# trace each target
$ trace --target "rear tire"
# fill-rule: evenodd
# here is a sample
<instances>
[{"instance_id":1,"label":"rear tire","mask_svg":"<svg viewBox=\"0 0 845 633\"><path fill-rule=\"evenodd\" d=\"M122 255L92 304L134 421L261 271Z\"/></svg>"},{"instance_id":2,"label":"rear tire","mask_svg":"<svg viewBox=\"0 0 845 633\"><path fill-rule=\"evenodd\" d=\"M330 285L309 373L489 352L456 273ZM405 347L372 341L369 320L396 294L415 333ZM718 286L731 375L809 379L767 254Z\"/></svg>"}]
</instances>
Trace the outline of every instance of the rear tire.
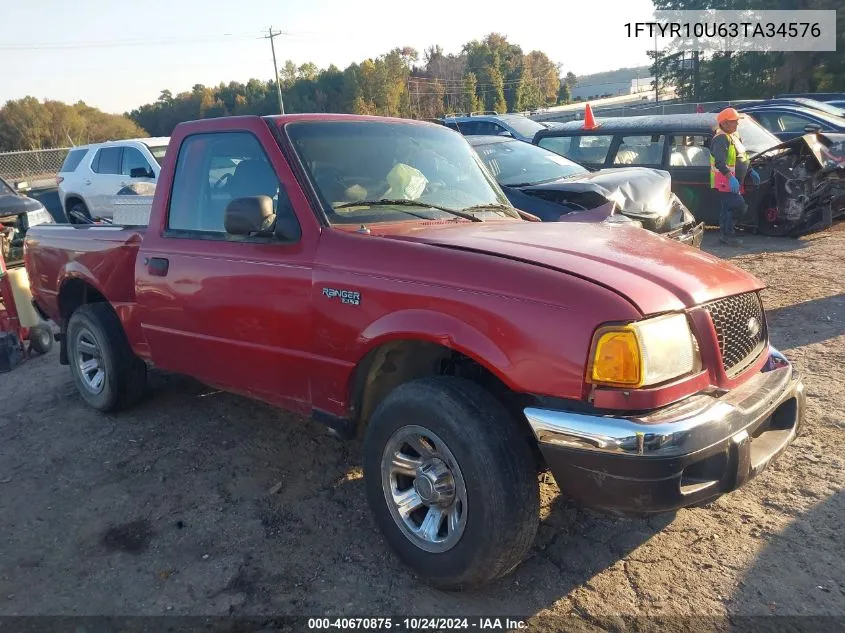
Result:
<instances>
[{"instance_id":1,"label":"rear tire","mask_svg":"<svg viewBox=\"0 0 845 633\"><path fill-rule=\"evenodd\" d=\"M49 325L45 324L41 324L30 328L29 335L30 348L35 352L42 355L48 353L52 349L54 340L53 333Z\"/></svg>"},{"instance_id":2,"label":"rear tire","mask_svg":"<svg viewBox=\"0 0 845 633\"><path fill-rule=\"evenodd\" d=\"M526 557L535 537L539 519L539 494L536 465L528 441L516 421L490 393L471 381L450 377L427 377L398 386L375 410L365 434L363 467L368 503L385 538L402 562L434 586L445 589L467 589L508 574Z\"/></svg>"},{"instance_id":3,"label":"rear tire","mask_svg":"<svg viewBox=\"0 0 845 633\"><path fill-rule=\"evenodd\" d=\"M75 217L74 212L82 215L90 220L91 216L85 204L80 201L74 201L69 208L66 215L69 223L74 224L85 224Z\"/></svg>"},{"instance_id":4,"label":"rear tire","mask_svg":"<svg viewBox=\"0 0 845 633\"><path fill-rule=\"evenodd\" d=\"M85 304L75 311L68 322L67 335L68 356L72 374L81 396L91 406L104 412L132 406L142 397L146 383L146 364L132 352L119 319L109 304L105 303Z\"/></svg>"}]
</instances>

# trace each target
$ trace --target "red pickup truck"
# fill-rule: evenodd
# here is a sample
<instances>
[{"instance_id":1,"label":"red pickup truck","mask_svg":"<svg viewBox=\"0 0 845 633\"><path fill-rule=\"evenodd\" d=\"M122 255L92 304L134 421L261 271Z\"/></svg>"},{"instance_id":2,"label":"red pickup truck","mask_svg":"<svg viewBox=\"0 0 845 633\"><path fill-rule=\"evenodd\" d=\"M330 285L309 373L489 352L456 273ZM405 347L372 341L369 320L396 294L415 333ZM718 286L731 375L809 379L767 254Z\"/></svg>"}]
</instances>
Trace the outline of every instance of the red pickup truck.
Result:
<instances>
[{"instance_id":1,"label":"red pickup truck","mask_svg":"<svg viewBox=\"0 0 845 633\"><path fill-rule=\"evenodd\" d=\"M37 309L60 326L61 362L69 365L80 395L102 412L130 405L142 395L148 366L188 374L210 385L312 416L344 437L363 435L363 466L368 503L387 541L407 565L436 586L457 588L478 585L513 570L530 549L538 523L538 472L550 468L562 492L584 505L621 513L650 514L704 502L742 485L788 445L800 428L804 407L803 383L791 364L770 345L758 279L717 258L626 224L541 223L522 220L462 136L435 124L376 117L311 114L214 119L180 124L171 137L147 227L62 225L32 227L25 240L25 260Z\"/></svg>"}]
</instances>

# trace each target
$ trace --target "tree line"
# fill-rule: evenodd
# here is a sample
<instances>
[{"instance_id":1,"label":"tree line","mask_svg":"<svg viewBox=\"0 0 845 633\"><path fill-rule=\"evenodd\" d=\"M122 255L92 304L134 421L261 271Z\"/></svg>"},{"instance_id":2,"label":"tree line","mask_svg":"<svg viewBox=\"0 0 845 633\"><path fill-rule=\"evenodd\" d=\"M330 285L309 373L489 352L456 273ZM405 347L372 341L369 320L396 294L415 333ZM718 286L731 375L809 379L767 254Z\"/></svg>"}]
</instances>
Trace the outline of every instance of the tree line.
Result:
<instances>
[{"instance_id":1,"label":"tree line","mask_svg":"<svg viewBox=\"0 0 845 633\"><path fill-rule=\"evenodd\" d=\"M342 70L333 65L321 70L312 63L298 65L288 60L279 71L285 112L345 112L426 119L457 111L494 110L498 112L530 110L568 100L570 83L560 83L561 67L541 51L525 52L501 34L491 33L484 38L466 43L459 54L446 54L440 46L431 46L421 54L411 47L397 48L376 58L352 64ZM232 82L212 87L196 84L191 90L174 95L168 90L163 91L157 101L143 105L127 114L130 118L153 135L168 135L178 122L198 118L245 114L267 115L280 112L275 81L250 80L246 83Z\"/></svg>"},{"instance_id":2,"label":"tree line","mask_svg":"<svg viewBox=\"0 0 845 633\"><path fill-rule=\"evenodd\" d=\"M40 101L34 97L29 96L21 99L9 101L0 109L0 151L29 150L63 147L107 140L145 136L146 132L134 121L124 115L108 114L81 102L72 105L53 100Z\"/></svg>"},{"instance_id":3,"label":"tree line","mask_svg":"<svg viewBox=\"0 0 845 633\"><path fill-rule=\"evenodd\" d=\"M649 56L652 60L652 74L662 86L673 85L679 98L690 101L710 101L765 98L781 93L802 92L845 92L845 58L841 51L845 50L845 14L840 0L752 0L652 0L656 10L790 10L799 9L814 10L837 9L836 40L836 52L720 52L707 55L691 52L650 51Z\"/></svg>"},{"instance_id":4,"label":"tree line","mask_svg":"<svg viewBox=\"0 0 845 633\"><path fill-rule=\"evenodd\" d=\"M321 70L313 63L297 65L288 59L279 72L285 112L343 112L427 119L458 111L494 110L498 112L529 110L568 101L571 87L575 85L575 75L569 72L563 84L560 79L561 67L541 51L523 52L520 46L510 43L504 35L493 32L482 39L469 42L456 54L446 54L440 46L432 46L420 54L411 47L396 48L383 55L352 64L342 70L333 65ZM122 116L105 114L80 102L72 106L53 101L41 103L33 97L8 102L0 111L0 151L53 147L146 135L167 136L179 122L202 118L249 114L264 115L279 113L276 80L263 81L253 78L245 83L234 81L211 87L196 83L191 90L174 94L169 90L163 90L156 101L142 105Z\"/></svg>"}]
</instances>

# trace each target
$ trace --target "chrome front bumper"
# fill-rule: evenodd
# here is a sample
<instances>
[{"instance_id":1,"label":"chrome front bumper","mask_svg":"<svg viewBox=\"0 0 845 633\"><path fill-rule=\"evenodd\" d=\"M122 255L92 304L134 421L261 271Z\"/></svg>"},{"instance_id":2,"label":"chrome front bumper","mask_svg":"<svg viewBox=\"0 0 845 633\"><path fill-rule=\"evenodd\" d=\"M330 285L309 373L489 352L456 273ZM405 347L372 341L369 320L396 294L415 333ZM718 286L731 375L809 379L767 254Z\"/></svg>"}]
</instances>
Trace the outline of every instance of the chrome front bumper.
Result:
<instances>
[{"instance_id":1,"label":"chrome front bumper","mask_svg":"<svg viewBox=\"0 0 845 633\"><path fill-rule=\"evenodd\" d=\"M651 412L623 417L588 415L574 412L528 408L524 412L545 457L562 490L571 492L587 504L610 509L656 511L682 506L735 489L758 473L793 440L802 425L805 400L803 383L797 373L781 354L772 348L767 371L762 371L735 390L696 394L679 403ZM576 480L586 478L596 481L597 476L601 482L598 486ZM613 478L618 479L619 490L613 490Z\"/></svg>"}]
</instances>

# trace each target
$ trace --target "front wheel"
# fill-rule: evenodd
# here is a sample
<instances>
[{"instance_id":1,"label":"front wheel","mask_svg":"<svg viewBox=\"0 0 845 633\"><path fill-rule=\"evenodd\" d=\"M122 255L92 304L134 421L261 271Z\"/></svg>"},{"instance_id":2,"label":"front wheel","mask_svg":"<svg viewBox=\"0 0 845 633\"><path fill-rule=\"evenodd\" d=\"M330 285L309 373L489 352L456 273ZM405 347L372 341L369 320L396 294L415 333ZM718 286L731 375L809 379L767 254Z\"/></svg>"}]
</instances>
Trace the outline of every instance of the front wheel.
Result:
<instances>
[{"instance_id":1,"label":"front wheel","mask_svg":"<svg viewBox=\"0 0 845 633\"><path fill-rule=\"evenodd\" d=\"M401 561L430 583L445 590L474 587L507 574L523 560L533 542L538 525L539 503L536 462L520 426L493 396L473 382L450 377L433 377L416 380L397 387L375 410L364 439L364 477L368 501L380 530Z\"/></svg>"}]
</instances>

